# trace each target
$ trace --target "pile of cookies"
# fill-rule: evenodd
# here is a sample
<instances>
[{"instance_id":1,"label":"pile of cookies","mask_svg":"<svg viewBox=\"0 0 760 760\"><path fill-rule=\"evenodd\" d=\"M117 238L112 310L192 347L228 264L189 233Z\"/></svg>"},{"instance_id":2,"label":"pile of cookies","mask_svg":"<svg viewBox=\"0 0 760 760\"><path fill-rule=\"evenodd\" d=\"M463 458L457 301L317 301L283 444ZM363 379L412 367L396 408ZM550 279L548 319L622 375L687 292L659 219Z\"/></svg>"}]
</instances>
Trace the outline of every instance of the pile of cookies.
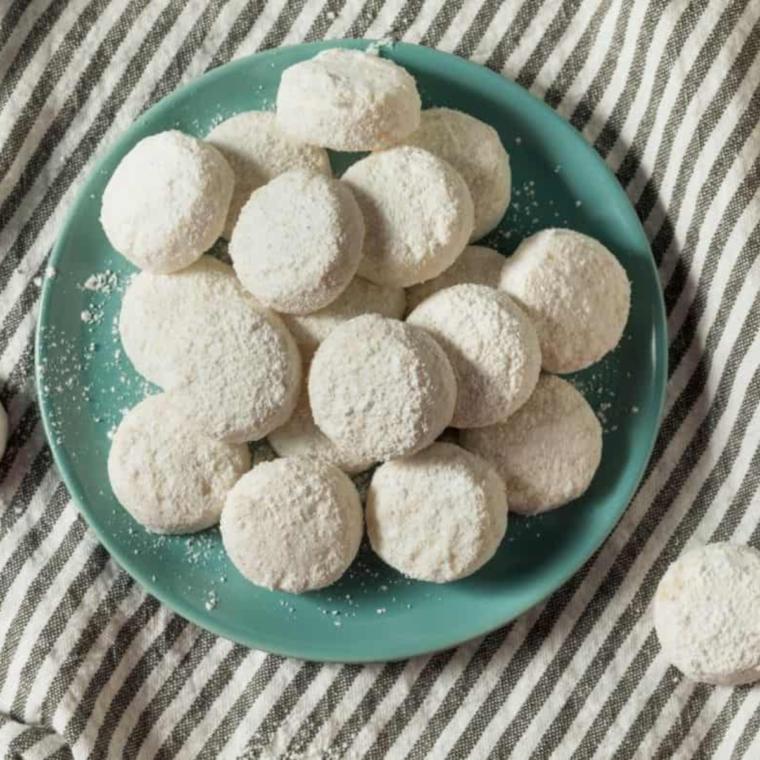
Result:
<instances>
[{"instance_id":1,"label":"pile of cookies","mask_svg":"<svg viewBox=\"0 0 760 760\"><path fill-rule=\"evenodd\" d=\"M578 371L598 361L618 344L628 317L631 288L622 266L602 244L570 229L545 230L525 240L510 259L474 243L497 226L510 203L511 182L508 156L495 129L466 114L442 107L423 111L413 76L389 60L356 50L330 49L283 72L275 113L244 112L220 124L202 141L173 130L141 140L121 161L104 192L101 221L111 245L141 269L125 293L120 320L121 343L138 372L163 390L128 412L113 438L108 471L116 498L150 531L187 534L220 522L224 546L239 571L256 585L298 593L326 586L341 576L357 553L366 523L371 546L383 560L410 578L443 583L472 574L493 556L506 532L508 509L530 515L567 504L586 490L601 460L602 428L581 393L556 374ZM371 152L334 179L326 149ZM281 458L252 468L246 443L266 437ZM348 476L375 466L364 515L357 490ZM204 254L220 236L228 238L232 267Z\"/></svg>"}]
</instances>

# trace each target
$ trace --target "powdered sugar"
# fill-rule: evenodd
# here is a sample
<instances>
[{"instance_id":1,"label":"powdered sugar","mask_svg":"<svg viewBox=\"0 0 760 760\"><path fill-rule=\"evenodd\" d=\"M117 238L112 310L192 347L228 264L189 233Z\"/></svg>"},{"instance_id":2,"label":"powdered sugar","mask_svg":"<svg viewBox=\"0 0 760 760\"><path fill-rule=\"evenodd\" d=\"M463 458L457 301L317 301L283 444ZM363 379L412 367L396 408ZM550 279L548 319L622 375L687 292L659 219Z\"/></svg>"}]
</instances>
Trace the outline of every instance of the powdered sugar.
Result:
<instances>
[{"instance_id":1,"label":"powdered sugar","mask_svg":"<svg viewBox=\"0 0 760 760\"><path fill-rule=\"evenodd\" d=\"M373 549L389 564L409 577L441 583L458 579L473 573L492 557L505 534L507 521L507 500L503 484L494 470L481 459L452 444L437 443L414 456L385 463L375 473L368 493L366 518L368 533Z\"/></svg>"},{"instance_id":2,"label":"powdered sugar","mask_svg":"<svg viewBox=\"0 0 760 760\"><path fill-rule=\"evenodd\" d=\"M307 382L304 382L302 391L294 412L286 423L271 433L268 438L271 446L281 457L303 456L317 458L334 464L346 473L353 474L367 470L375 461L371 459L363 459L357 456L350 450L344 450L335 445L319 428L314 421L309 401Z\"/></svg>"},{"instance_id":3,"label":"powdered sugar","mask_svg":"<svg viewBox=\"0 0 760 760\"><path fill-rule=\"evenodd\" d=\"M526 402L535 387L541 368L541 355L536 332L526 316L505 293L480 285L463 284L442 290L427 299L409 315L407 322L427 330L444 349L454 369L457 379L457 403L451 425L458 428L480 427L504 421Z\"/></svg>"},{"instance_id":4,"label":"powdered sugar","mask_svg":"<svg viewBox=\"0 0 760 760\"><path fill-rule=\"evenodd\" d=\"M469 191L462 177L446 162L419 148L405 146L376 153L356 163L345 172L343 178L353 190L364 215L367 231L365 254L358 273L376 283L406 287L435 277L452 265L465 248L473 228L473 206Z\"/></svg>"},{"instance_id":5,"label":"powdered sugar","mask_svg":"<svg viewBox=\"0 0 760 760\"><path fill-rule=\"evenodd\" d=\"M433 279L407 289L407 311L411 312L414 308L427 298L440 290L460 284L474 284L497 288L499 284L502 271L506 258L496 251L482 246L468 246L450 267Z\"/></svg>"},{"instance_id":6,"label":"powdered sugar","mask_svg":"<svg viewBox=\"0 0 760 760\"><path fill-rule=\"evenodd\" d=\"M588 403L572 385L561 378L546 374L541 376L531 397L507 422L461 432L460 439L464 447L491 462L505 482L512 511L524 514L534 514L562 506L585 492L600 464L602 451L602 432L600 424Z\"/></svg>"},{"instance_id":7,"label":"powdered sugar","mask_svg":"<svg viewBox=\"0 0 760 760\"><path fill-rule=\"evenodd\" d=\"M342 151L365 151L385 148L405 138L419 126L421 105L414 78L401 67L378 56L355 50L331 49L320 53L313 58L290 67L283 72L277 97L277 119L285 132L298 141Z\"/></svg>"},{"instance_id":8,"label":"powdered sugar","mask_svg":"<svg viewBox=\"0 0 760 760\"><path fill-rule=\"evenodd\" d=\"M255 192L242 210L230 244L230 253L237 273L243 285L263 303L282 312L300 314L312 312L325 307L338 297L354 277L361 258L365 229L361 212L351 192L344 183L311 172L295 170L283 174Z\"/></svg>"},{"instance_id":9,"label":"powdered sugar","mask_svg":"<svg viewBox=\"0 0 760 760\"><path fill-rule=\"evenodd\" d=\"M221 234L232 194L234 179L232 171L220 153L211 146L178 131L168 131L143 139L124 158L114 172L104 192L101 213L101 223L113 247L138 267L154 273L169 273L184 268L200 257Z\"/></svg>"},{"instance_id":10,"label":"powdered sugar","mask_svg":"<svg viewBox=\"0 0 760 760\"><path fill-rule=\"evenodd\" d=\"M420 127L404 142L429 151L450 163L461 175L468 186L474 205L474 227L470 240L479 240L498 225L505 213L509 204L511 192L511 175L509 157L495 129L489 125L465 113L447 108L432 108L422 112Z\"/></svg>"},{"instance_id":11,"label":"powdered sugar","mask_svg":"<svg viewBox=\"0 0 760 760\"><path fill-rule=\"evenodd\" d=\"M502 271L501 287L512 296L527 313L535 327L541 344L543 367L549 372L567 373L583 369L599 360L618 344L626 324L630 307L630 284L624 269L614 256L598 241L572 230L550 229L538 233L523 241Z\"/></svg>"},{"instance_id":12,"label":"powdered sugar","mask_svg":"<svg viewBox=\"0 0 760 760\"><path fill-rule=\"evenodd\" d=\"M365 315L352 320L335 329L321 345L314 357L309 376L309 395L316 423L337 445L359 457L380 461L413 453L431 444L449 423L453 414L456 397L456 380L450 364L441 348L420 328L374 315Z\"/></svg>"},{"instance_id":13,"label":"powdered sugar","mask_svg":"<svg viewBox=\"0 0 760 760\"><path fill-rule=\"evenodd\" d=\"M303 353L311 355L322 341L339 325L362 314L374 313L386 317L400 319L404 313L406 297L403 289L378 285L360 277L355 277L337 299L323 309L304 315L281 315L284 323L291 332Z\"/></svg>"},{"instance_id":14,"label":"powdered sugar","mask_svg":"<svg viewBox=\"0 0 760 760\"><path fill-rule=\"evenodd\" d=\"M717 543L689 550L673 563L660 581L654 600L654 621L665 657L688 677L696 681L731 686L760 681L760 552L751 547L725 543Z\"/></svg>"},{"instance_id":15,"label":"powdered sugar","mask_svg":"<svg viewBox=\"0 0 760 760\"><path fill-rule=\"evenodd\" d=\"M235 185L223 233L226 238L230 238L239 214L252 192L282 173L295 169L303 169L331 176L329 157L322 148L297 142L287 136L278 125L275 114L262 111L251 111L238 114L220 123L208 134L206 141L220 151L231 167L235 176Z\"/></svg>"},{"instance_id":16,"label":"powdered sugar","mask_svg":"<svg viewBox=\"0 0 760 760\"><path fill-rule=\"evenodd\" d=\"M177 534L199 531L217 522L228 490L250 466L250 456L245 446L219 443L195 431L189 420L175 410L163 394L146 399L128 413L114 434L108 462L109 479L115 494L123 506L141 523L152 532Z\"/></svg>"},{"instance_id":17,"label":"powdered sugar","mask_svg":"<svg viewBox=\"0 0 760 760\"><path fill-rule=\"evenodd\" d=\"M363 531L363 517L359 495L348 477L334 466L318 460L296 457L260 465L238 482L228 495L221 525L223 541L230 558L242 574L257 585L295 593L321 588L332 583L344 573L358 551Z\"/></svg>"}]
</instances>

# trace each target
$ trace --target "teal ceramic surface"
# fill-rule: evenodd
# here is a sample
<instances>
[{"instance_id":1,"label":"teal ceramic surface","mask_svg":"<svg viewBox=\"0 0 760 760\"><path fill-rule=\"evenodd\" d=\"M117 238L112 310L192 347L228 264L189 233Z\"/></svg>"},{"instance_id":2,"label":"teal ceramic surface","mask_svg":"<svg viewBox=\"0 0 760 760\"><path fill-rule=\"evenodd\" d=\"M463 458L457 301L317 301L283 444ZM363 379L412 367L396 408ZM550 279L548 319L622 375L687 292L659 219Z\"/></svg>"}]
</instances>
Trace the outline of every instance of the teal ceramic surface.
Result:
<instances>
[{"instance_id":1,"label":"teal ceramic surface","mask_svg":"<svg viewBox=\"0 0 760 760\"><path fill-rule=\"evenodd\" d=\"M44 424L59 470L84 517L112 555L143 587L181 615L207 629L251 647L311 660L358 662L397 659L449 647L505 624L549 595L572 576L607 537L629 503L642 476L657 432L666 382L666 331L660 285L645 235L627 197L598 156L566 122L517 85L480 66L427 48L398 44L381 52L415 75L425 106L448 106L465 111L495 127L511 156L514 195L508 215L486 242L508 256L523 237L549 226L568 226L602 240L622 262L632 283L633 306L621 346L600 364L572 378L600 414L605 429L603 463L588 493L560 510L535 518L510 517L508 535L495 558L471 578L444 586L408 581L386 567L366 546L344 580L326 590L298 597L267 591L247 583L225 559L217 529L191 537L156 537L145 532L120 506L110 490L106 468L110 432L147 389L121 351L116 326L124 284L134 269L110 247L98 221L102 192L117 163L141 138L173 127L202 138L218 122L241 111L272 108L282 70L331 46L364 47L365 40L300 45L262 53L221 67L172 94L145 113L103 157L81 191L61 231L50 262L55 272L44 283L37 344L37 378ZM341 172L356 156L332 155L335 172ZM84 283L101 273L106 287L93 290Z\"/></svg>"}]
</instances>

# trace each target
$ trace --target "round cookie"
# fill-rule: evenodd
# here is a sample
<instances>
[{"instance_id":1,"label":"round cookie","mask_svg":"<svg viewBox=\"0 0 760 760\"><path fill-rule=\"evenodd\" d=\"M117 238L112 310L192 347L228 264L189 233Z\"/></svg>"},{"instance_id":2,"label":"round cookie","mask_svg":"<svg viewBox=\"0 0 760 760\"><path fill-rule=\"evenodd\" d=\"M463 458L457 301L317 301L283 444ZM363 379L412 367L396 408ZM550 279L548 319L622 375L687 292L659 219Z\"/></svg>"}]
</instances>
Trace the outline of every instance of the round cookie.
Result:
<instances>
[{"instance_id":1,"label":"round cookie","mask_svg":"<svg viewBox=\"0 0 760 760\"><path fill-rule=\"evenodd\" d=\"M760 552L751 547L728 543L715 543L687 551L671 565L659 583L654 600L654 623L665 657L689 678L699 682L728 686L747 684L760 680Z\"/></svg>"},{"instance_id":2,"label":"round cookie","mask_svg":"<svg viewBox=\"0 0 760 760\"><path fill-rule=\"evenodd\" d=\"M309 60L293 65L283 72L277 96L277 119L284 132L299 141L340 151L369 151L384 148L402 140L419 127L421 104L414 78L401 67L391 61L361 51L337 49L325 50Z\"/></svg>"},{"instance_id":3,"label":"round cookie","mask_svg":"<svg viewBox=\"0 0 760 760\"><path fill-rule=\"evenodd\" d=\"M407 311L410 312L424 300L440 290L461 284L474 284L497 288L499 284L502 270L506 259L495 250L481 246L468 246L450 267L435 278L409 288L406 293Z\"/></svg>"},{"instance_id":4,"label":"round cookie","mask_svg":"<svg viewBox=\"0 0 760 760\"><path fill-rule=\"evenodd\" d=\"M217 523L228 491L251 466L250 454L246 446L222 443L197 432L187 419L174 408L163 394L148 397L127 413L114 434L108 460L108 474L114 494L127 511L151 532L158 533L180 534L196 532Z\"/></svg>"},{"instance_id":5,"label":"round cookie","mask_svg":"<svg viewBox=\"0 0 760 760\"><path fill-rule=\"evenodd\" d=\"M245 343L261 320L253 312L259 312L276 321L276 315L263 307L242 288L231 267L209 256L204 256L194 264L178 273L168 276L142 272L132 279L124 294L119 321L120 338L126 354L138 372L153 383L163 388L171 388L196 377L203 365L216 362L228 349L233 350L236 343Z\"/></svg>"},{"instance_id":6,"label":"round cookie","mask_svg":"<svg viewBox=\"0 0 760 760\"><path fill-rule=\"evenodd\" d=\"M446 162L428 152L415 147L402 146L373 154L354 164L342 176L352 189L363 213L367 231L364 254L358 274L379 284L406 287L434 278L453 264L465 248L473 227L473 206L469 191L462 177Z\"/></svg>"},{"instance_id":7,"label":"round cookie","mask_svg":"<svg viewBox=\"0 0 760 760\"><path fill-rule=\"evenodd\" d=\"M155 273L171 273L190 265L209 249L221 234L233 192L234 178L232 170L218 150L202 141L177 131L167 131L142 139L119 163L104 191L100 218L104 230L112 246L139 268Z\"/></svg>"},{"instance_id":8,"label":"round cookie","mask_svg":"<svg viewBox=\"0 0 760 760\"><path fill-rule=\"evenodd\" d=\"M355 277L339 297L325 308L307 315L282 315L283 321L295 339L304 354L311 355L325 338L339 325L360 315L372 313L391 318L401 319L405 311L406 297L403 289L378 285L361 277Z\"/></svg>"},{"instance_id":9,"label":"round cookie","mask_svg":"<svg viewBox=\"0 0 760 760\"><path fill-rule=\"evenodd\" d=\"M308 397L308 384L305 382L294 412L286 423L269 434L268 441L274 451L281 457L305 456L322 460L335 465L348 474L357 474L368 469L374 464L374 460L357 457L353 452L340 449L321 431L314 421Z\"/></svg>"},{"instance_id":10,"label":"round cookie","mask_svg":"<svg viewBox=\"0 0 760 760\"><path fill-rule=\"evenodd\" d=\"M0 406L0 460L1 460L5 452L8 439L9 429L8 417L6 412L1 403Z\"/></svg>"},{"instance_id":11,"label":"round cookie","mask_svg":"<svg viewBox=\"0 0 760 760\"><path fill-rule=\"evenodd\" d=\"M475 222L471 240L478 240L496 227L506 212L511 196L511 175L509 157L495 129L489 125L465 113L447 108L432 108L422 112L420 128L404 142L427 150L450 163L463 177L471 193L475 212Z\"/></svg>"},{"instance_id":12,"label":"round cookie","mask_svg":"<svg viewBox=\"0 0 760 760\"><path fill-rule=\"evenodd\" d=\"M523 514L536 514L559 507L577 498L587 490L600 464L602 451L602 428L592 409L580 393L567 381L551 375L542 375L530 399L505 423L462 431L460 438L462 446L490 462L505 482L512 511Z\"/></svg>"},{"instance_id":13,"label":"round cookie","mask_svg":"<svg viewBox=\"0 0 760 760\"><path fill-rule=\"evenodd\" d=\"M359 494L350 479L334 465L315 459L293 457L258 465L229 492L221 520L221 530L224 546L234 565L250 582L273 590L300 593L325 587L339 579L358 553L363 531L363 518Z\"/></svg>"},{"instance_id":14,"label":"round cookie","mask_svg":"<svg viewBox=\"0 0 760 760\"><path fill-rule=\"evenodd\" d=\"M361 459L380 461L411 454L429 446L451 421L456 399L456 382L453 370L444 352L424 330L398 321L374 315L364 315L351 320L336 328L321 345L314 356L309 374L308 391L314 419L319 427L337 446Z\"/></svg>"},{"instance_id":15,"label":"round cookie","mask_svg":"<svg viewBox=\"0 0 760 760\"><path fill-rule=\"evenodd\" d=\"M241 212L229 248L235 269L244 287L266 305L284 313L305 314L322 309L336 299L346 288L356 273L361 258L365 227L361 211L348 186L338 180L303 170L294 170L282 174L253 193Z\"/></svg>"},{"instance_id":16,"label":"round cookie","mask_svg":"<svg viewBox=\"0 0 760 760\"><path fill-rule=\"evenodd\" d=\"M188 417L196 427L211 437L228 442L238 443L261 439L286 422L292 414L298 399L301 380L301 358L295 341L275 314L251 310L247 329L224 335L227 323L220 325L219 350L215 360L211 360L213 352L208 353L209 362L199 363L196 375L169 390L172 403Z\"/></svg>"},{"instance_id":17,"label":"round cookie","mask_svg":"<svg viewBox=\"0 0 760 760\"><path fill-rule=\"evenodd\" d=\"M407 322L427 330L445 351L457 377L457 403L451 425L458 428L476 428L503 422L525 404L537 383L541 368L541 354L535 330L525 314L505 293L485 286L464 284L442 290L427 299L410 314Z\"/></svg>"},{"instance_id":18,"label":"round cookie","mask_svg":"<svg viewBox=\"0 0 760 760\"><path fill-rule=\"evenodd\" d=\"M367 495L366 521L369 539L373 549L385 562L410 578L441 583L457 580L472 574L492 558L505 534L507 523L507 499L503 483L491 466L478 457L453 444L437 443L413 456L392 461L382 465L374 474Z\"/></svg>"},{"instance_id":19,"label":"round cookie","mask_svg":"<svg viewBox=\"0 0 760 760\"><path fill-rule=\"evenodd\" d=\"M250 111L238 114L220 123L206 136L206 142L212 145L224 156L234 173L235 185L223 232L224 238L230 238L240 212L252 192L282 173L295 169L303 169L323 174L328 177L332 175L328 154L322 148L298 142L287 136L279 126L274 112Z\"/></svg>"},{"instance_id":20,"label":"round cookie","mask_svg":"<svg viewBox=\"0 0 760 760\"><path fill-rule=\"evenodd\" d=\"M575 231L564 229L548 229L535 234L523 241L503 269L500 287L518 301L533 322L541 344L543 368L549 372L566 373L582 370L599 360L616 346L622 337L630 309L631 288L625 271L612 253L596 240Z\"/></svg>"}]
</instances>

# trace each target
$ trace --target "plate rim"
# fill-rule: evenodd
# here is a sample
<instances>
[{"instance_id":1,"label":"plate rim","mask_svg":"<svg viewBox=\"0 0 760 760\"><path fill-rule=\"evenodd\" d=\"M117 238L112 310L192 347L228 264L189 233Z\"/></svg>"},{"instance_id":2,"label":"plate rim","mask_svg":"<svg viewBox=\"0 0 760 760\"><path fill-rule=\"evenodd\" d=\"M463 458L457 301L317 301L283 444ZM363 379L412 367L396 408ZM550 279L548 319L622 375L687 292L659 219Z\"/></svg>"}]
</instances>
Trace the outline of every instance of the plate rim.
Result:
<instances>
[{"instance_id":1,"label":"plate rim","mask_svg":"<svg viewBox=\"0 0 760 760\"><path fill-rule=\"evenodd\" d=\"M65 446L57 443L52 426L50 400L42 391L43 381L41 376L43 331L48 322L54 282L48 276L44 279L35 331L35 384L44 432L59 474L79 512L113 560L145 590L172 611L204 630L252 649L304 661L356 664L391 662L447 650L497 630L547 599L571 579L610 536L627 510L641 483L651 458L661 425L667 392L668 370L667 314L661 284L651 304L654 311L654 373L653 390L656 396L656 427L626 496L625 505L618 511L606 532L583 555L574 556L560 580L541 592L533 601L521 604L495 625L480 629L465 637L455 635L432 646L402 644L404 652L390 657L338 656L310 651L311 647L280 645L271 641L262 641L253 629L245 638L232 633L213 619L199 615L181 599L168 593L125 554L90 514L92 510L80 488ZM545 114L556 128L571 134L581 150L585 149L596 169L601 169L613 179L628 202L641 242L649 253L647 263L655 280L659 284L659 275L648 238L632 203L615 175L584 137L562 116L542 100L515 82L482 65L446 52L411 43L396 42L392 44L370 39L343 39L311 42L279 47L245 56L218 67L194 79L153 104L136 118L131 126L98 156L67 211L50 253L47 265L54 268L64 254L62 244L85 197L86 186L106 156L133 141L132 131L146 121L154 110L171 107L173 101L224 76L233 69L246 67L252 59L260 60L275 57L283 51L298 49L315 53L334 47L361 49L373 46L403 50L442 59L446 66L458 68L466 74L483 78L488 83L505 89L510 96Z\"/></svg>"}]
</instances>

